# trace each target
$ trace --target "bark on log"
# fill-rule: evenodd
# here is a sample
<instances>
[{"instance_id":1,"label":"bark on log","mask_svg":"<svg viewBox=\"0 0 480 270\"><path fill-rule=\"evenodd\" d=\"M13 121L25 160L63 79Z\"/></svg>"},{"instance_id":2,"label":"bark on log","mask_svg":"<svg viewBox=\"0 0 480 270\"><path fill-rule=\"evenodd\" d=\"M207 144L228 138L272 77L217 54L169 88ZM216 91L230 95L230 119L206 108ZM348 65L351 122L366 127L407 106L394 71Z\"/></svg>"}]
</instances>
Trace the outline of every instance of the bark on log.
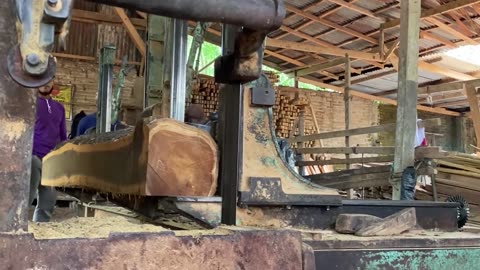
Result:
<instances>
[{"instance_id":1,"label":"bark on log","mask_svg":"<svg viewBox=\"0 0 480 270\"><path fill-rule=\"evenodd\" d=\"M215 192L217 186L218 166L217 146L208 133L199 129L171 119L163 119L151 120L143 119L137 123L136 127L99 135L81 136L60 146L45 157L43 163L42 184L47 186L84 188L102 192L148 196L212 196Z\"/></svg>"}]
</instances>

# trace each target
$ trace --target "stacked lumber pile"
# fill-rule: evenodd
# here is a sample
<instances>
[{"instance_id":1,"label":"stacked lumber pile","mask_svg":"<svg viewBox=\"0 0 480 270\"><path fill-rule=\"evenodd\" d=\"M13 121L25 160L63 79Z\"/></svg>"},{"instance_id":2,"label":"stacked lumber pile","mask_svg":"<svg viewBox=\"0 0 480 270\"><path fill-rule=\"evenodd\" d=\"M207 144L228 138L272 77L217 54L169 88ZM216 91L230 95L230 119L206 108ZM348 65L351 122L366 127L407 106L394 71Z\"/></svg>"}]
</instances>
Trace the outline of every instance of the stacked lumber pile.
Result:
<instances>
[{"instance_id":1,"label":"stacked lumber pile","mask_svg":"<svg viewBox=\"0 0 480 270\"><path fill-rule=\"evenodd\" d=\"M435 160L437 164L436 186L438 201L445 201L448 196L459 195L463 197L470 204L470 212L469 223L473 224L480 225L480 158L468 154L452 152L444 152L442 157L437 157ZM416 199L432 201L433 199L433 189L431 183L427 183L417 188Z\"/></svg>"},{"instance_id":2,"label":"stacked lumber pile","mask_svg":"<svg viewBox=\"0 0 480 270\"><path fill-rule=\"evenodd\" d=\"M219 86L214 82L213 78L207 77L200 77L196 82L193 88L192 93L186 103L187 108L191 104L201 104L203 108L205 115L208 116L213 112L215 112L218 110L218 106Z\"/></svg>"},{"instance_id":3,"label":"stacked lumber pile","mask_svg":"<svg viewBox=\"0 0 480 270\"><path fill-rule=\"evenodd\" d=\"M273 110L275 129L277 137L283 138L287 138L293 134L298 135L298 131L296 128L295 121L298 121L298 118L301 108L306 102L304 97L298 102L293 102L293 98L289 96L280 94L277 85L279 81L278 73L267 71L265 73L276 92L276 101ZM186 104L187 108L191 104L201 104L206 115L217 111L219 107L219 86L214 82L214 78L206 76L200 76L198 80L194 84L191 95L187 100ZM304 132L306 135L315 133L314 127L306 125ZM313 142L306 142L304 147L313 147Z\"/></svg>"}]
</instances>

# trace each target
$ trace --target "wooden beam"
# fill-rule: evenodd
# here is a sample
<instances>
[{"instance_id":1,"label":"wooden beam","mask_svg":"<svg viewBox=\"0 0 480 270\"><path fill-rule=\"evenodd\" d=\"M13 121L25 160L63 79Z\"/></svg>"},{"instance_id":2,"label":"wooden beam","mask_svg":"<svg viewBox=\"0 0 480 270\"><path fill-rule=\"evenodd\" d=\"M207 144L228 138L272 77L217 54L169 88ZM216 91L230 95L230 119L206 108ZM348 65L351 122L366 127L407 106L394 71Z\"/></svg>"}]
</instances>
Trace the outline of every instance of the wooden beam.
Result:
<instances>
[{"instance_id":1,"label":"wooden beam","mask_svg":"<svg viewBox=\"0 0 480 270\"><path fill-rule=\"evenodd\" d=\"M369 163L374 162L372 163L383 162L389 162L393 161L394 157L391 155L389 156L380 156L372 157L352 158L348 159L350 160L342 159L327 159L323 160L307 161L298 161L296 162L296 166L311 166L322 165L320 166L327 165L348 164L348 163L352 164L361 163L359 164Z\"/></svg>"},{"instance_id":2,"label":"wooden beam","mask_svg":"<svg viewBox=\"0 0 480 270\"><path fill-rule=\"evenodd\" d=\"M414 165L415 134L417 123L417 111L416 111L418 79L418 68L417 66L418 60L419 25L421 8L421 0L401 1L401 16L400 39L398 85L397 101L398 101L396 118L397 117L396 125L394 171L394 177L391 179L393 192L392 199L397 200L401 199L400 194L401 181L403 180L400 176L405 169Z\"/></svg>"},{"instance_id":3,"label":"wooden beam","mask_svg":"<svg viewBox=\"0 0 480 270\"><path fill-rule=\"evenodd\" d=\"M451 26L444 23L435 18L432 17L425 19L429 22L439 27L439 29L440 29L458 38L463 40L469 44L474 45L478 45L478 42L477 42L468 36L464 34L463 34L452 27Z\"/></svg>"},{"instance_id":4,"label":"wooden beam","mask_svg":"<svg viewBox=\"0 0 480 270\"><path fill-rule=\"evenodd\" d=\"M451 70L447 68L441 67L437 65L431 64L427 62L423 61L418 61L418 68L427 71L439 74L441 74L447 77L453 78L459 80L471 80L476 79L476 77L463 73Z\"/></svg>"},{"instance_id":5,"label":"wooden beam","mask_svg":"<svg viewBox=\"0 0 480 270\"><path fill-rule=\"evenodd\" d=\"M302 62L295 59L293 59L281 54L265 49L264 52L267 54L282 60L298 66L303 66L306 64ZM337 80L339 78L336 76L331 74L331 73L323 71L317 71L316 73L332 78Z\"/></svg>"},{"instance_id":6,"label":"wooden beam","mask_svg":"<svg viewBox=\"0 0 480 270\"><path fill-rule=\"evenodd\" d=\"M448 107L461 106L465 106L469 105L468 100L466 99L461 99L463 100L453 101L441 103L436 104L437 107Z\"/></svg>"},{"instance_id":7,"label":"wooden beam","mask_svg":"<svg viewBox=\"0 0 480 270\"><path fill-rule=\"evenodd\" d=\"M429 94L443 92L453 91L461 89L463 89L463 84L475 86L477 87L480 86L480 79L475 78L475 79L470 80L466 81L460 81L441 84L435 85L431 85L423 87L418 88L417 92L419 95L424 94Z\"/></svg>"},{"instance_id":8,"label":"wooden beam","mask_svg":"<svg viewBox=\"0 0 480 270\"><path fill-rule=\"evenodd\" d=\"M288 143L293 143L309 141L342 137L362 135L375 133L386 132L390 132L395 130L396 123L389 123L391 124L386 124L368 127L359 128L342 130L336 131L327 132L316 134L312 134L303 136L299 136L287 139Z\"/></svg>"},{"instance_id":9,"label":"wooden beam","mask_svg":"<svg viewBox=\"0 0 480 270\"><path fill-rule=\"evenodd\" d=\"M51 54L54 55L52 56L59 58L63 58L76 60L93 61L98 61L97 57L87 56L75 55L71 54L59 53L55 52ZM141 62L131 61L127 61L127 64L132 65L141 65ZM114 62L116 64L121 64L122 61L119 59L115 59Z\"/></svg>"},{"instance_id":10,"label":"wooden beam","mask_svg":"<svg viewBox=\"0 0 480 270\"><path fill-rule=\"evenodd\" d=\"M358 128L353 129L333 131L327 132L294 137L287 139L288 143L293 143L310 141L328 139L341 137L354 136L369 134L395 131L396 125L395 123L390 123L388 124L384 124L375 126ZM438 125L439 119L441 118L435 118L424 120L424 122Z\"/></svg>"},{"instance_id":11,"label":"wooden beam","mask_svg":"<svg viewBox=\"0 0 480 270\"><path fill-rule=\"evenodd\" d=\"M300 154L322 154L320 153L327 154L394 154L395 147L322 147L318 148L296 148L296 152Z\"/></svg>"},{"instance_id":12,"label":"wooden beam","mask_svg":"<svg viewBox=\"0 0 480 270\"><path fill-rule=\"evenodd\" d=\"M345 55L345 69L344 82L345 80L344 87L344 95L345 117L345 129L348 130L350 129L351 113L351 98L350 94L351 80L351 74L350 67L351 65L349 55L347 55L349 54ZM349 136L345 136L345 146L348 147L350 146L350 138ZM346 164L346 169L350 169L351 168L350 164ZM350 158L349 154L346 154L345 157L347 160Z\"/></svg>"},{"instance_id":13,"label":"wooden beam","mask_svg":"<svg viewBox=\"0 0 480 270\"><path fill-rule=\"evenodd\" d=\"M325 47L329 47L333 46L333 45L327 42L320 40L308 35L292 29L286 26L281 25L280 30L282 30L290 33L291 34L299 37L317 44ZM301 43L296 43L299 44Z\"/></svg>"},{"instance_id":14,"label":"wooden beam","mask_svg":"<svg viewBox=\"0 0 480 270\"><path fill-rule=\"evenodd\" d=\"M378 53L372 53L360 52L351 50L347 50L338 48L322 47L300 43L287 41L279 40L268 38L267 41L267 46L278 48L282 48L300 51L321 54L340 56L347 54L351 57L365 60L376 61L380 61L380 57Z\"/></svg>"},{"instance_id":15,"label":"wooden beam","mask_svg":"<svg viewBox=\"0 0 480 270\"><path fill-rule=\"evenodd\" d=\"M347 34L367 41L373 44L378 44L378 40L374 39L356 31L337 24L309 13L303 11L290 5L286 4L285 3L285 8L289 11L297 14L311 20L335 29L339 31Z\"/></svg>"},{"instance_id":16,"label":"wooden beam","mask_svg":"<svg viewBox=\"0 0 480 270\"><path fill-rule=\"evenodd\" d=\"M305 76L321 70L330 68L332 67L341 65L345 63L344 58L340 58L336 59L318 64L308 66L307 68L301 69L296 71L296 76L299 77ZM292 73L286 74L290 76L295 75Z\"/></svg>"},{"instance_id":17,"label":"wooden beam","mask_svg":"<svg viewBox=\"0 0 480 270\"><path fill-rule=\"evenodd\" d=\"M353 3L348 2L341 0L328 0L328 1L336 4L346 8L357 12L364 15L377 19L384 21L384 20L377 17L374 13L369 10L353 4Z\"/></svg>"},{"instance_id":18,"label":"wooden beam","mask_svg":"<svg viewBox=\"0 0 480 270\"><path fill-rule=\"evenodd\" d=\"M455 1L452 1L445 4L443 4L435 8L428 9L421 11L421 15L420 16L422 19L441 14L462 8L468 6L475 4L480 2L480 0L459 0ZM400 25L400 19L394 19L383 24L383 29L388 29Z\"/></svg>"},{"instance_id":19,"label":"wooden beam","mask_svg":"<svg viewBox=\"0 0 480 270\"><path fill-rule=\"evenodd\" d=\"M358 91L351 90L350 94L357 97L367 99L367 100L378 101L386 104L397 105L397 101L392 99L376 96ZM456 112L447 110L443 108L423 106L421 105L417 105L417 110L430 112L440 114L452 116L461 116L461 113ZM317 80L304 78L299 78L299 81L311 84L320 87L332 90L339 92L343 92L343 88L336 86L324 83Z\"/></svg>"},{"instance_id":20,"label":"wooden beam","mask_svg":"<svg viewBox=\"0 0 480 270\"><path fill-rule=\"evenodd\" d=\"M113 8L116 13L120 18L121 19L126 30L131 39L142 56L143 57L145 57L146 53L146 48L145 43L135 28L123 9L118 7L113 7Z\"/></svg>"},{"instance_id":21,"label":"wooden beam","mask_svg":"<svg viewBox=\"0 0 480 270\"><path fill-rule=\"evenodd\" d=\"M466 85L465 87L466 89L467 97L470 108L472 121L474 126L477 144L477 147L480 147L480 110L475 87L471 85ZM478 151L477 154L478 156Z\"/></svg>"},{"instance_id":22,"label":"wooden beam","mask_svg":"<svg viewBox=\"0 0 480 270\"><path fill-rule=\"evenodd\" d=\"M455 48L458 47L457 45L449 40L445 39L433 34L426 31L422 31L420 34L420 38L422 39L426 39L438 42L443 44L447 47L451 48Z\"/></svg>"},{"instance_id":23,"label":"wooden beam","mask_svg":"<svg viewBox=\"0 0 480 270\"><path fill-rule=\"evenodd\" d=\"M144 19L147 19L148 17L148 16L145 12L137 11L136 12L137 14Z\"/></svg>"},{"instance_id":24,"label":"wooden beam","mask_svg":"<svg viewBox=\"0 0 480 270\"><path fill-rule=\"evenodd\" d=\"M121 24L122 24L122 20L118 16L114 16L97 12L88 11L84 10L74 9L72 11L72 21L79 21L97 23ZM145 29L147 25L147 21L143 19L132 18L131 21L134 26L140 29Z\"/></svg>"},{"instance_id":25,"label":"wooden beam","mask_svg":"<svg viewBox=\"0 0 480 270\"><path fill-rule=\"evenodd\" d=\"M384 59L387 60L391 57L397 48L399 44L400 41L398 39L387 52L385 55Z\"/></svg>"},{"instance_id":26,"label":"wooden beam","mask_svg":"<svg viewBox=\"0 0 480 270\"><path fill-rule=\"evenodd\" d=\"M450 15L449 16L453 18L458 26L460 30L463 34L467 36L476 35L476 33L472 30L467 27L458 15L452 12L448 14ZM468 17L471 15L467 14Z\"/></svg>"}]
</instances>

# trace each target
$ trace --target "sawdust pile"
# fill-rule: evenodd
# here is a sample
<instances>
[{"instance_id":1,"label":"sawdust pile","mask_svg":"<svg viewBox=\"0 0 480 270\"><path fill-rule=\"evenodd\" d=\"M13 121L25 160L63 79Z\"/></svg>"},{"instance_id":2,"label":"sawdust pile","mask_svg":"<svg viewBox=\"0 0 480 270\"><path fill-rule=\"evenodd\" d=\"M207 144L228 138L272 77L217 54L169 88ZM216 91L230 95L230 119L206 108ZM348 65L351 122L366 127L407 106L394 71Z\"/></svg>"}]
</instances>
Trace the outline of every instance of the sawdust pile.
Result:
<instances>
[{"instance_id":1,"label":"sawdust pile","mask_svg":"<svg viewBox=\"0 0 480 270\"><path fill-rule=\"evenodd\" d=\"M49 239L72 238L107 238L111 232L126 232L130 233L137 232L159 232L168 231L168 229L150 224L147 224L135 219L121 216L110 216L108 217L97 218L85 217L78 217L69 219L59 222L40 223L30 222L28 227L28 231L34 234L35 239Z\"/></svg>"}]
</instances>

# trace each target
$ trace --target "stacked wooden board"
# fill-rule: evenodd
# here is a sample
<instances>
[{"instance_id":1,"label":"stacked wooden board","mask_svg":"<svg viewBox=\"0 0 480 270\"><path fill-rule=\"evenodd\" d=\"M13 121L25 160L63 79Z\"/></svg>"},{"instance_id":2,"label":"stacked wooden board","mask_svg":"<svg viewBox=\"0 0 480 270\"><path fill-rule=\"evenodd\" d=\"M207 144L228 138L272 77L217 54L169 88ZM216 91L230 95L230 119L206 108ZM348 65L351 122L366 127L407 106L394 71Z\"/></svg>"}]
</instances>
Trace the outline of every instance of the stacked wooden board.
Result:
<instances>
[{"instance_id":1,"label":"stacked wooden board","mask_svg":"<svg viewBox=\"0 0 480 270\"><path fill-rule=\"evenodd\" d=\"M298 131L295 124L298 118L302 106L297 104L305 104L304 99L299 103L292 102L293 98L287 95L282 95L279 91L277 85L279 81L278 73L266 71L265 73L270 82L273 86L276 93L276 102L273 110L275 129L277 137L286 138L293 134L298 135ZM219 106L219 85L214 82L214 78L206 76L200 76L194 84L191 94L186 103L187 108L191 104L198 104L202 105L205 114L207 117L210 113L218 111ZM314 133L314 126L306 126L303 133L307 135ZM309 147L313 146L313 142L306 142L304 147Z\"/></svg>"},{"instance_id":2,"label":"stacked wooden board","mask_svg":"<svg viewBox=\"0 0 480 270\"><path fill-rule=\"evenodd\" d=\"M443 157L439 156L435 160L437 164L436 186L438 201L444 201L448 196L461 195L470 205L470 214L469 223L480 225L480 159L479 157L462 153L450 152L445 152ZM423 185L417 189L416 198L420 200L433 200L433 188L431 183Z\"/></svg>"},{"instance_id":3,"label":"stacked wooden board","mask_svg":"<svg viewBox=\"0 0 480 270\"><path fill-rule=\"evenodd\" d=\"M192 93L186 103L187 108L191 104L198 104L202 105L204 112L207 117L213 112L215 112L218 110L218 106L219 86L214 82L213 78L201 76L194 84Z\"/></svg>"}]
</instances>

